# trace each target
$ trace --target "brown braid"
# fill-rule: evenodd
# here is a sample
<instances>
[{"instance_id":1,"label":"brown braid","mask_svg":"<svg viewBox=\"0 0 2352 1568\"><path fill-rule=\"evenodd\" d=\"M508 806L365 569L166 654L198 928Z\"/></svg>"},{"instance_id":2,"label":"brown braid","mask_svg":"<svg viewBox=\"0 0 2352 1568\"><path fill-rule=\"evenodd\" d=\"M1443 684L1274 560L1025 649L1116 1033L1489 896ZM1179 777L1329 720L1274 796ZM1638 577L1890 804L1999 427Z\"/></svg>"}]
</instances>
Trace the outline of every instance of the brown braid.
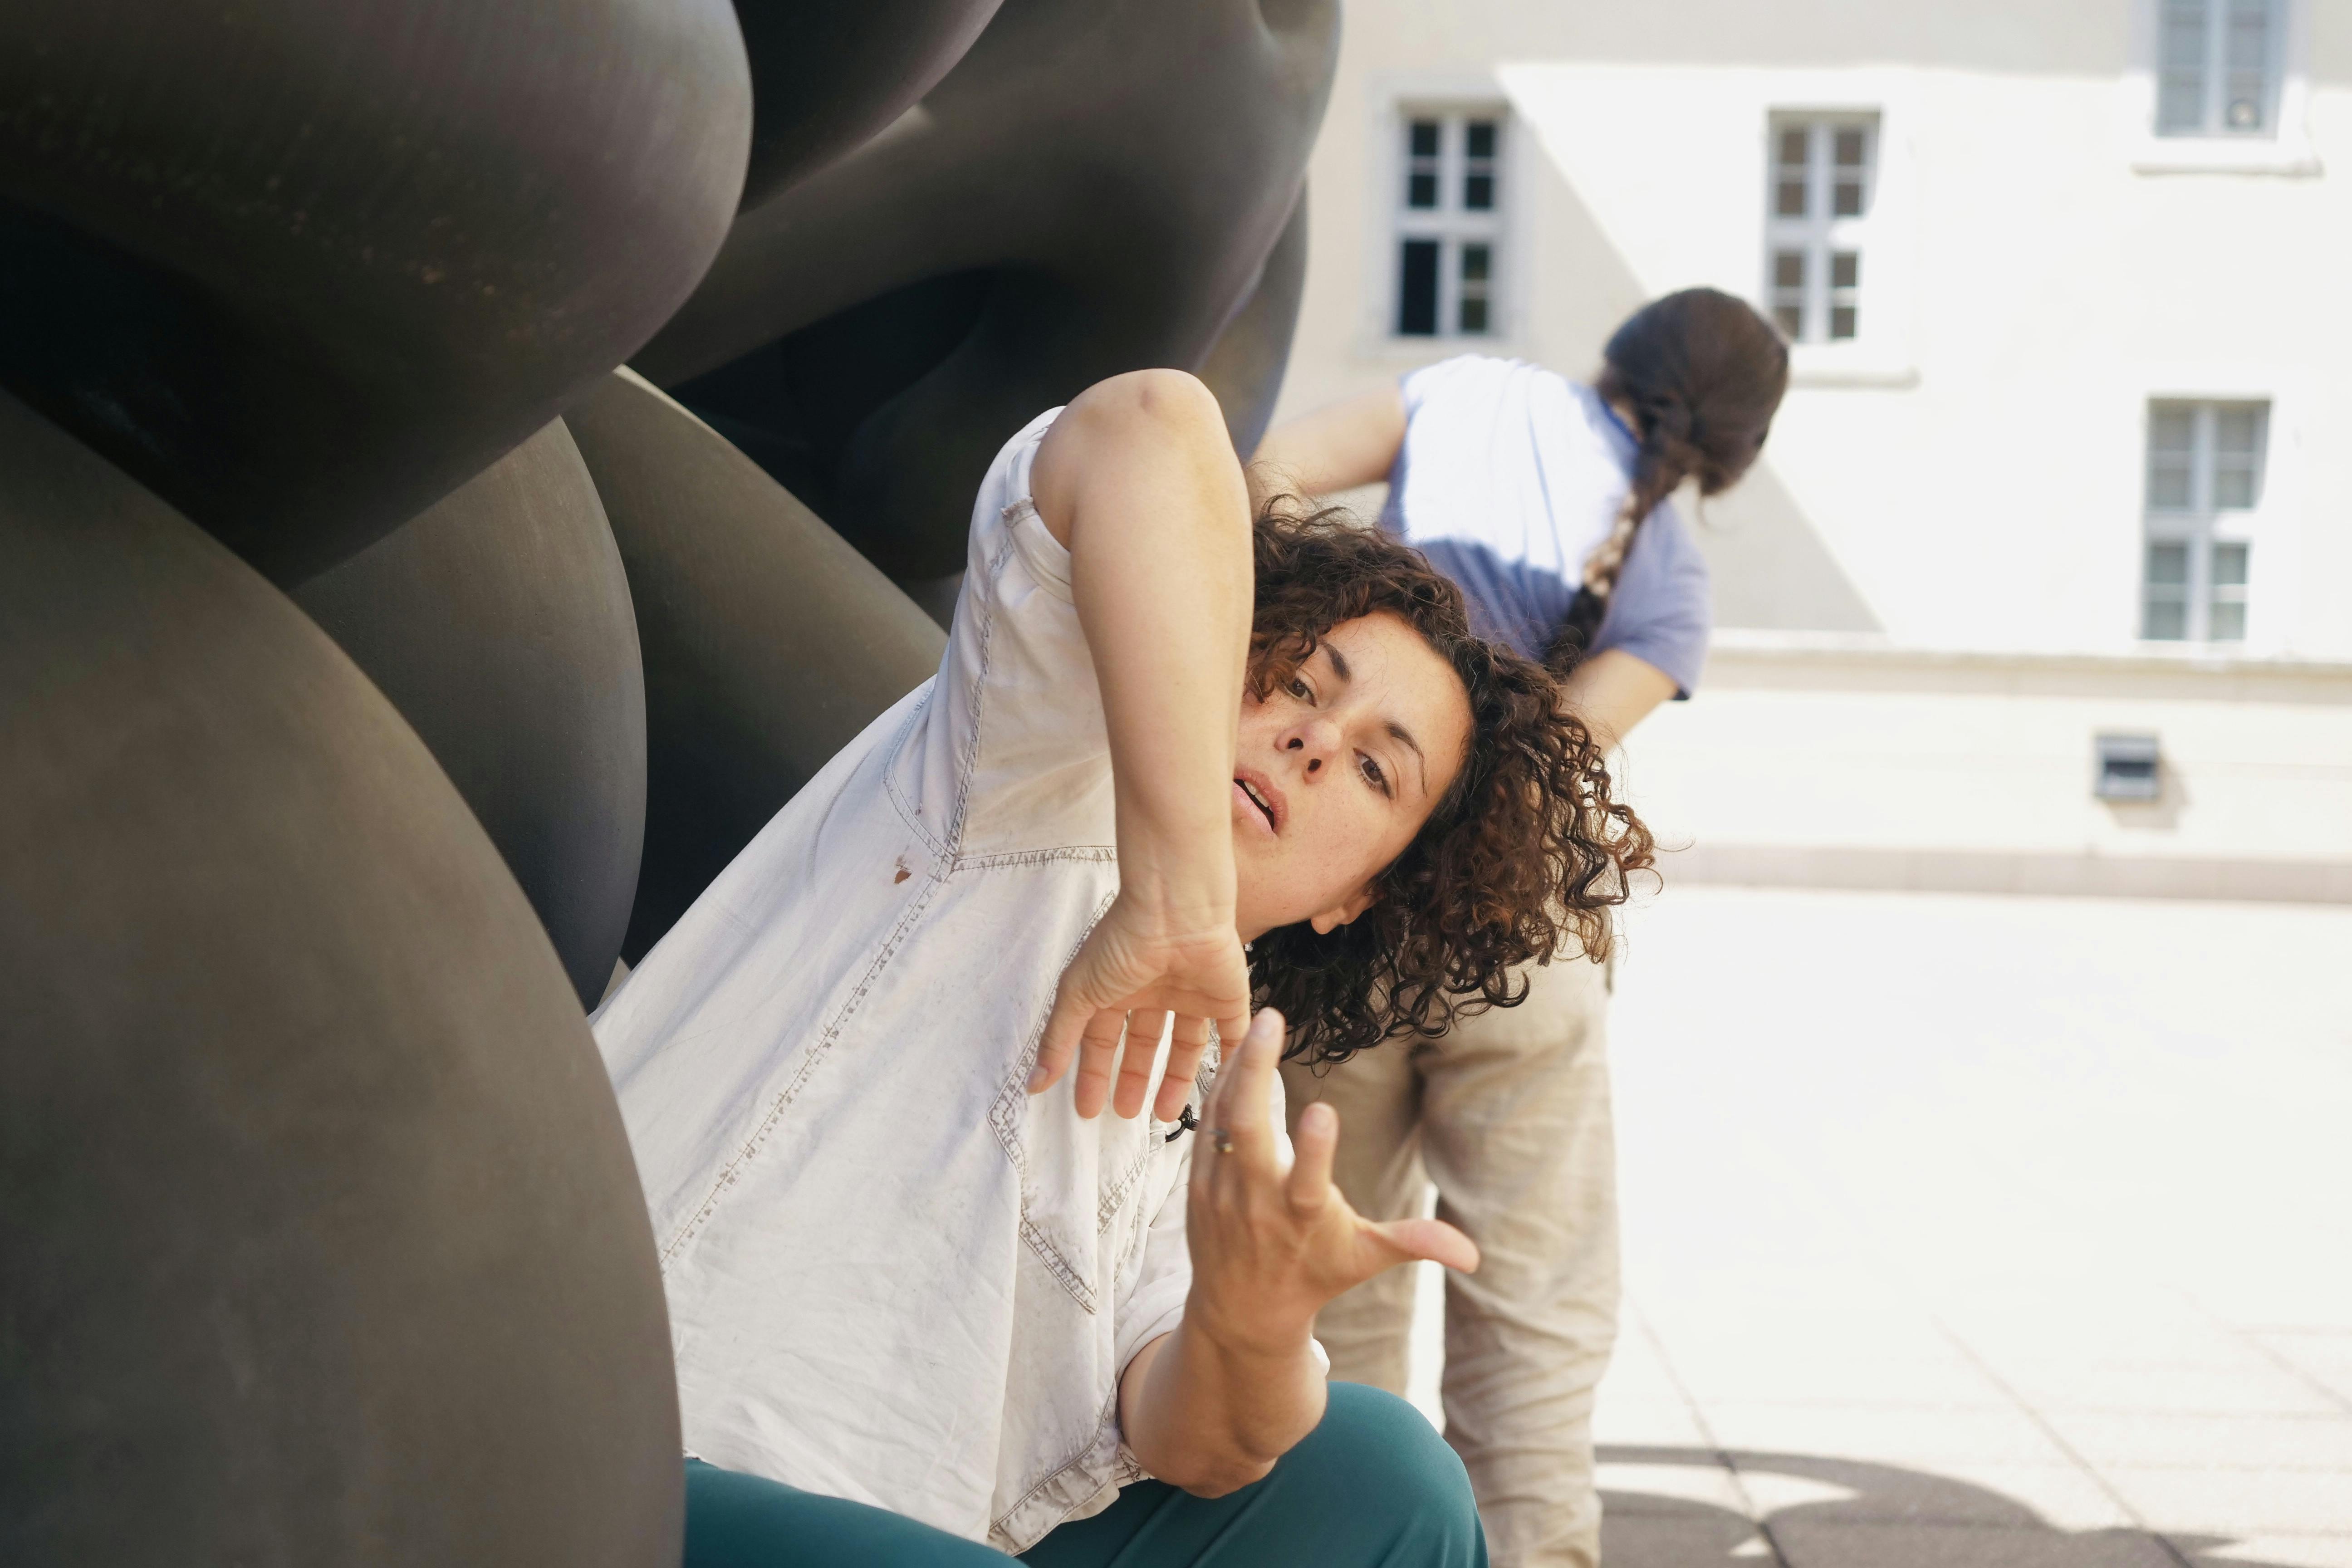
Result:
<instances>
[{"instance_id":1,"label":"brown braid","mask_svg":"<svg viewBox=\"0 0 2352 1568\"><path fill-rule=\"evenodd\" d=\"M1744 301L1712 289L1691 289L1664 297L1630 317L1610 339L1594 391L1607 405L1632 410L1638 447L1628 495L1612 529L1584 563L1581 587L1547 655L1547 664L1564 675L1590 650L1641 523L1686 480L1696 479L1703 495L1714 495L1738 482L1759 452L1788 379L1788 348L1774 327Z\"/></svg>"}]
</instances>

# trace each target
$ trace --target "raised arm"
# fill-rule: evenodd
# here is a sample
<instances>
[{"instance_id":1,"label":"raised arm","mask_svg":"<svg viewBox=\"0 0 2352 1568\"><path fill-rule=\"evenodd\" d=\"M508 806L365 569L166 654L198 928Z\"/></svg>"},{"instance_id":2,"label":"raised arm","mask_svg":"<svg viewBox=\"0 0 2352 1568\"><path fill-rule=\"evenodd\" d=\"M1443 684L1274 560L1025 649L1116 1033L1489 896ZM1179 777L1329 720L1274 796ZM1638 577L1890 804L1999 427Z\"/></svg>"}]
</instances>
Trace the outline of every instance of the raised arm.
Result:
<instances>
[{"instance_id":1,"label":"raised arm","mask_svg":"<svg viewBox=\"0 0 2352 1568\"><path fill-rule=\"evenodd\" d=\"M1286 1027L1279 1013L1260 1012L1238 1049L1228 1049L1194 1146L1185 1221L1193 1279L1180 1325L1139 1351L1122 1374L1118 1409L1126 1443L1155 1477L1201 1495L1216 1496L1257 1480L1318 1423L1326 1405L1323 1370L1310 1342L1315 1314L1334 1297L1396 1264L1426 1258L1465 1271L1478 1267L1477 1247L1454 1226L1433 1218L1372 1223L1356 1215L1330 1181L1339 1121L1328 1104L1309 1105L1299 1119L1295 1165L1283 1164L1272 1090Z\"/></svg>"},{"instance_id":2,"label":"raised arm","mask_svg":"<svg viewBox=\"0 0 2352 1568\"><path fill-rule=\"evenodd\" d=\"M1236 930L1230 793L1253 603L1249 497L1216 399L1196 378L1178 371L1143 371L1105 380L1076 398L1045 435L1032 472L1033 492L1042 521L1071 551L1073 595L1101 690L1114 774L1120 892L1065 973L1029 1088L1041 1092L1076 1059L1076 1107L1091 1117L1109 1100L1123 1117L1139 1111L1165 1015L1176 1015L1175 1047L1156 1110L1165 1119L1181 1110L1213 1020L1227 1039L1238 1039L1246 1023L1250 986ZM1130 1011L1139 1047L1118 1068L1118 1043Z\"/></svg>"},{"instance_id":3,"label":"raised arm","mask_svg":"<svg viewBox=\"0 0 2352 1568\"><path fill-rule=\"evenodd\" d=\"M1265 437L1252 460L1251 482L1261 492L1292 491L1313 498L1385 479L1391 470L1405 435L1407 417L1401 387L1392 382L1380 389L1331 404L1280 425Z\"/></svg>"}]
</instances>

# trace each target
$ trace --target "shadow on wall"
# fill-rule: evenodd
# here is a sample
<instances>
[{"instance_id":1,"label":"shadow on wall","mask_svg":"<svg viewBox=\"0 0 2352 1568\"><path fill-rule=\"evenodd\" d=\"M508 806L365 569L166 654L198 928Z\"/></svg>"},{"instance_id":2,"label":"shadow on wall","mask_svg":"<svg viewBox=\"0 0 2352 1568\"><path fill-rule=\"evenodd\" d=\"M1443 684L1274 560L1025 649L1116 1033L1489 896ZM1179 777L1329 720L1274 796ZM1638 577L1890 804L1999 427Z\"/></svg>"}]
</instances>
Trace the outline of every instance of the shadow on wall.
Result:
<instances>
[{"instance_id":1,"label":"shadow on wall","mask_svg":"<svg viewBox=\"0 0 2352 1568\"><path fill-rule=\"evenodd\" d=\"M1885 629L1773 468L1769 446L1738 488L1699 505L1688 488L1677 500L1712 574L1717 626L1878 634ZM1572 376L1589 375L1599 366L1602 347L1617 324L1651 298L1680 283L1653 291L1641 281L1566 174L1553 161L1538 154L1540 175L1557 182L1559 236L1566 268L1572 274L1578 318L1569 326L1569 341L1589 342L1589 363L1569 358L1556 367Z\"/></svg>"},{"instance_id":2,"label":"shadow on wall","mask_svg":"<svg viewBox=\"0 0 2352 1568\"><path fill-rule=\"evenodd\" d=\"M1601 1447L1604 1519L1601 1559L1612 1568L1895 1568L1895 1564L1931 1563L1937 1568L2288 1568L2236 1554L2230 1538L2110 1528L2071 1531L2052 1525L2026 1504L1989 1489L1928 1472L1847 1459L1696 1448ZM1734 1479L1763 1521L1759 1523L1732 1505Z\"/></svg>"}]
</instances>

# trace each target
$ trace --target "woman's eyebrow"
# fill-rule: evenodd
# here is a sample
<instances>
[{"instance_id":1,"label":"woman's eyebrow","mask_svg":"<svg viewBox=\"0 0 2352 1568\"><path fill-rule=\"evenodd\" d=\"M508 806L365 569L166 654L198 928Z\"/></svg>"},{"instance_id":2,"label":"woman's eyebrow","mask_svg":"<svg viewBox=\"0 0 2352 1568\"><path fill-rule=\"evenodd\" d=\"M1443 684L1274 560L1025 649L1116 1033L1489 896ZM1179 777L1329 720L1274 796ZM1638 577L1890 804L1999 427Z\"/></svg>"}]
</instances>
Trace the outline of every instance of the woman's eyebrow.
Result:
<instances>
[{"instance_id":1,"label":"woman's eyebrow","mask_svg":"<svg viewBox=\"0 0 2352 1568\"><path fill-rule=\"evenodd\" d=\"M1428 794L1428 783L1426 770L1426 758L1422 747L1406 727L1396 720L1391 719L1385 721L1386 732L1412 752L1419 764L1423 792Z\"/></svg>"}]
</instances>

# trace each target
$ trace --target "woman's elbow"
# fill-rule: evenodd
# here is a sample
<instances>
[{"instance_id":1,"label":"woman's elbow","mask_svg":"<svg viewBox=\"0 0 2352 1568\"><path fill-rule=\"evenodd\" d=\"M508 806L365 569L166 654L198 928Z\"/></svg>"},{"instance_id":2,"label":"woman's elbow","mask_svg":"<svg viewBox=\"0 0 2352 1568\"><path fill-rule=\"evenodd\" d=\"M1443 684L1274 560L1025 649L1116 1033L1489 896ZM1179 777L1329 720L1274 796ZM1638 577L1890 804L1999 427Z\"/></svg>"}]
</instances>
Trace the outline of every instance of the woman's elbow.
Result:
<instances>
[{"instance_id":1,"label":"woman's elbow","mask_svg":"<svg viewBox=\"0 0 2352 1568\"><path fill-rule=\"evenodd\" d=\"M1223 411L1213 392L1196 376L1181 369L1155 368L1125 373L1095 384L1072 403L1072 411L1090 419L1149 429L1160 436L1200 436L1212 431L1220 441L1225 440Z\"/></svg>"},{"instance_id":2,"label":"woman's elbow","mask_svg":"<svg viewBox=\"0 0 2352 1568\"><path fill-rule=\"evenodd\" d=\"M1154 1473L1155 1477L1192 1496L1211 1500L1223 1497L1264 1479L1275 1468L1272 1460L1262 1463L1242 1460L1236 1457L1201 1462L1177 1474Z\"/></svg>"}]
</instances>

